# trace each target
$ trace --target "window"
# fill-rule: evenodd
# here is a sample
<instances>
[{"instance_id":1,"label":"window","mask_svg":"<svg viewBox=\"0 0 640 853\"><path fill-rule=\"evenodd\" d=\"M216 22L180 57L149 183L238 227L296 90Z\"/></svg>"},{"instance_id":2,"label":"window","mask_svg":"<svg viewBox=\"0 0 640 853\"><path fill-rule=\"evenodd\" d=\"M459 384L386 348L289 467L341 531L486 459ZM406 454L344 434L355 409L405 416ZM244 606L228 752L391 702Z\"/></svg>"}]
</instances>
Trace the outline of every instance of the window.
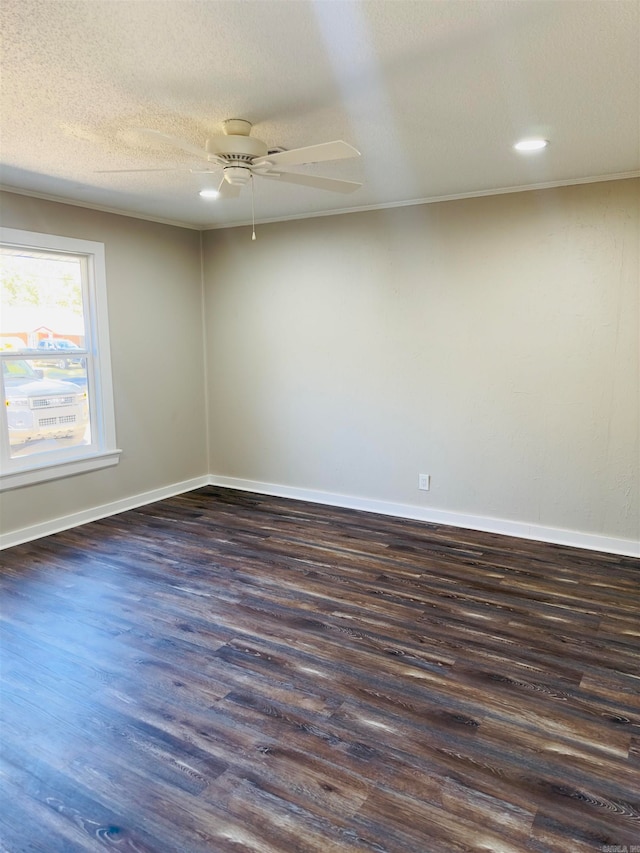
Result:
<instances>
[{"instance_id":1,"label":"window","mask_svg":"<svg viewBox=\"0 0 640 853\"><path fill-rule=\"evenodd\" d=\"M98 243L0 227L0 383L4 404L0 418L0 459L2 463L1 489L13 488L117 464L119 452L116 448L107 315L104 246Z\"/></svg>"}]
</instances>

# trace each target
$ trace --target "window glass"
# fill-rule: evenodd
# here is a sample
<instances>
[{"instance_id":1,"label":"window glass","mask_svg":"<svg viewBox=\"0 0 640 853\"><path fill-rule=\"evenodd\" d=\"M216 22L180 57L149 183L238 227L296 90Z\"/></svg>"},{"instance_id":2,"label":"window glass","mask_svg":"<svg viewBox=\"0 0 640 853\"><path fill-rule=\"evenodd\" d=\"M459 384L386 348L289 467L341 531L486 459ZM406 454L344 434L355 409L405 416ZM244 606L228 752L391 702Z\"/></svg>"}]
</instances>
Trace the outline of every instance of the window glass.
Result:
<instances>
[{"instance_id":1,"label":"window glass","mask_svg":"<svg viewBox=\"0 0 640 853\"><path fill-rule=\"evenodd\" d=\"M0 228L3 240L0 244L0 345L1 379L5 404L0 426L4 480L10 482L9 487L74 472L59 466L84 459L89 460L116 451L106 315L106 287L102 244Z\"/></svg>"}]
</instances>

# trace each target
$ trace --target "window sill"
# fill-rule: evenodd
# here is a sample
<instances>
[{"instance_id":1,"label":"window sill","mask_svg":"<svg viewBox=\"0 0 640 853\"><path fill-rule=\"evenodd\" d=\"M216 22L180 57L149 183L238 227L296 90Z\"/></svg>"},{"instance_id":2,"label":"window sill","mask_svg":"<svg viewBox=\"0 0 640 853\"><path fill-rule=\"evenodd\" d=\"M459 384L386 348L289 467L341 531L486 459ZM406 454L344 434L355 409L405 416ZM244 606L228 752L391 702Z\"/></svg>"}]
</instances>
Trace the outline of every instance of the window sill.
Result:
<instances>
[{"instance_id":1,"label":"window sill","mask_svg":"<svg viewBox=\"0 0 640 853\"><path fill-rule=\"evenodd\" d=\"M40 466L7 473L0 477L0 492L84 473L97 470L118 464L121 450L117 449L110 451L104 451L85 456Z\"/></svg>"}]
</instances>

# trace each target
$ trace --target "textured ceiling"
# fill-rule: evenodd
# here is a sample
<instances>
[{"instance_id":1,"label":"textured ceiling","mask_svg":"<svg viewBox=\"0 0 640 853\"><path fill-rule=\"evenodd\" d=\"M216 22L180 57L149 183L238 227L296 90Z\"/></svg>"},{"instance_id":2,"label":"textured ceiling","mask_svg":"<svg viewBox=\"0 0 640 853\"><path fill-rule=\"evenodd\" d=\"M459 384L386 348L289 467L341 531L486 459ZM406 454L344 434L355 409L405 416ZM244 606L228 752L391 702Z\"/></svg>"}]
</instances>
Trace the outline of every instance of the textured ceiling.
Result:
<instances>
[{"instance_id":1,"label":"textured ceiling","mask_svg":"<svg viewBox=\"0 0 640 853\"><path fill-rule=\"evenodd\" d=\"M639 3L635 0L497 0L362 0L230 0L2 0L0 7L3 41L1 98L2 184L28 192L198 227L244 223L251 219L251 191L246 187L238 199L206 201L197 195L200 188L217 185L219 177L189 172L201 164L192 155L140 135L140 127L167 132L202 147L227 118L246 118L254 123L252 134L273 147L292 148L342 138L361 150L361 158L298 168L316 174L363 182L364 186L350 196L256 179L255 216L260 221L636 173L640 166L640 56ZM552 143L542 154L524 156L512 151L513 142L526 135L543 135ZM147 168L169 171L104 173L100 170Z\"/></svg>"}]
</instances>

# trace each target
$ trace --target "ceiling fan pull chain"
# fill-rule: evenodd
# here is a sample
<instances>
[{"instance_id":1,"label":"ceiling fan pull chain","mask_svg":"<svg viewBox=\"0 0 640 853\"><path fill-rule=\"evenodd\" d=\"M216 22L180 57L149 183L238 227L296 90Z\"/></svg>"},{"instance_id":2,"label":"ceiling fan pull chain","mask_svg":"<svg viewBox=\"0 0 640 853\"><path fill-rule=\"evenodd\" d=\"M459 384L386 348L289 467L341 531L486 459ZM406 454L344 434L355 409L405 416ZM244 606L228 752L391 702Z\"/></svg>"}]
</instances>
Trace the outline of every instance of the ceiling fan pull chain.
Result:
<instances>
[{"instance_id":1,"label":"ceiling fan pull chain","mask_svg":"<svg viewBox=\"0 0 640 853\"><path fill-rule=\"evenodd\" d=\"M251 184L252 206L252 238L251 236L252 241L256 241L255 226L255 201L254 182L254 178L251 174Z\"/></svg>"}]
</instances>

